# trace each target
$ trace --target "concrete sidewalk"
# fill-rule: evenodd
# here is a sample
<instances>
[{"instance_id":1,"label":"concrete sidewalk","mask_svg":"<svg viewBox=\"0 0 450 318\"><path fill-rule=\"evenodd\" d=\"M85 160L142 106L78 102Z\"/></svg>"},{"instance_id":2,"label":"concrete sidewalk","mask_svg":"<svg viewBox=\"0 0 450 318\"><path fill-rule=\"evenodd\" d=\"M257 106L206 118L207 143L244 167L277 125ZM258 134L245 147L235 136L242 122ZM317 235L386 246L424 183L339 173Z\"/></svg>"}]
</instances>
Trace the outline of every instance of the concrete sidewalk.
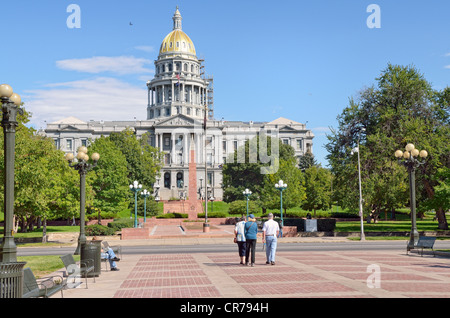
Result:
<instances>
[{"instance_id":1,"label":"concrete sidewalk","mask_svg":"<svg viewBox=\"0 0 450 318\"><path fill-rule=\"evenodd\" d=\"M230 298L248 299L261 298L401 298L427 297L434 298L450 297L450 259L416 254L406 255L405 249L394 251L331 251L277 252L276 265L266 265L265 253L259 240L257 244L256 262L254 268L240 265L237 251L228 253L132 255L126 254L118 263L119 271L106 271L103 264L101 275L94 282L90 277L87 290L84 283L78 288L64 290L64 298L183 298L198 299L209 298L213 299ZM111 245L120 244L125 251L128 245L160 245L225 244L235 245L232 241L233 234L226 237L190 237L181 233L180 237L125 241L110 241ZM324 238L281 238L278 243L324 241L345 241L345 238ZM61 294L55 294L52 298L59 298Z\"/></svg>"}]
</instances>

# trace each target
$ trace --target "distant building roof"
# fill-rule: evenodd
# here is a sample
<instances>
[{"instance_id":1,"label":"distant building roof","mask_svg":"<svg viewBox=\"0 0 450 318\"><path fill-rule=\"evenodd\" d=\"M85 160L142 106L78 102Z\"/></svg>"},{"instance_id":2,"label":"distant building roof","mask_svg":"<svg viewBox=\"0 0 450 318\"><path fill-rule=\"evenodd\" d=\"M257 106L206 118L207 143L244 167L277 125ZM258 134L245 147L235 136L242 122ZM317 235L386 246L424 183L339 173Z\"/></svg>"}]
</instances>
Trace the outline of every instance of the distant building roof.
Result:
<instances>
[{"instance_id":1,"label":"distant building roof","mask_svg":"<svg viewBox=\"0 0 450 318\"><path fill-rule=\"evenodd\" d=\"M268 123L268 124L279 125L304 125L301 123L299 123L295 121L282 117L279 118L273 121Z\"/></svg>"},{"instance_id":2,"label":"distant building roof","mask_svg":"<svg viewBox=\"0 0 450 318\"><path fill-rule=\"evenodd\" d=\"M87 124L87 123L75 117L71 116L52 123L50 124Z\"/></svg>"}]
</instances>

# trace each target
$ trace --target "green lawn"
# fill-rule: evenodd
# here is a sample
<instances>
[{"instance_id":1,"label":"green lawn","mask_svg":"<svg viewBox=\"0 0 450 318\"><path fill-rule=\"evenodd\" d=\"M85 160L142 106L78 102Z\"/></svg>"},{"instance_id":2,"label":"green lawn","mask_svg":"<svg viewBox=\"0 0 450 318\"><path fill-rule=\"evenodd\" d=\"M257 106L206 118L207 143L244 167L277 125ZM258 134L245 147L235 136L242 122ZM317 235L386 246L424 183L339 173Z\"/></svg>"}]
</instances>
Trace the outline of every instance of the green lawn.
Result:
<instances>
[{"instance_id":1,"label":"green lawn","mask_svg":"<svg viewBox=\"0 0 450 318\"><path fill-rule=\"evenodd\" d=\"M409 232L411 228L411 221L407 220L400 221L378 221L378 223L371 223L369 224L366 222L363 223L364 232L400 232L404 231ZM336 222L336 232L356 232L360 231L361 227L360 222L354 221L350 221L346 222ZM438 222L431 219L429 220L417 220L417 227L418 231L438 231Z\"/></svg>"},{"instance_id":2,"label":"green lawn","mask_svg":"<svg viewBox=\"0 0 450 318\"><path fill-rule=\"evenodd\" d=\"M55 255L48 255L44 256L21 256L17 257L17 261L22 262L26 262L25 267L29 267L32 271L36 278L40 278L45 276L64 267L63 263L59 256ZM80 257L79 255L74 255L75 261L79 261Z\"/></svg>"}]
</instances>

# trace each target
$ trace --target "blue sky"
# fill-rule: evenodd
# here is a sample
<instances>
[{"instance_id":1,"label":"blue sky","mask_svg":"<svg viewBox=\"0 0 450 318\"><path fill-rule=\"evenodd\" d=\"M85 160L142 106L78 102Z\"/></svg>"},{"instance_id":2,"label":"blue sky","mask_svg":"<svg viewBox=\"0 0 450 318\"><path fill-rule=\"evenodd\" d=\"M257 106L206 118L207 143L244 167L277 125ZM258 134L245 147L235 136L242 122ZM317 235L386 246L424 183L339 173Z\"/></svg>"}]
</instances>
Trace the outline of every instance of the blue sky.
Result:
<instances>
[{"instance_id":1,"label":"blue sky","mask_svg":"<svg viewBox=\"0 0 450 318\"><path fill-rule=\"evenodd\" d=\"M442 89L449 85L450 67L450 2L441 0L422 1L410 0L381 1L341 0L290 1L218 0L132 0L126 1L106 0L16 0L3 3L0 24L3 35L3 47L0 53L0 82L10 84L33 114L31 124L38 129L46 124L72 115L83 120L120 120L146 119L147 92L145 82L153 77L155 60L162 40L172 29L172 16L178 4L183 20L183 29L194 42L198 57L206 59L206 72L214 77L215 115L216 119L252 121L271 121L281 116L306 124L315 134L313 150L317 160L326 166L324 145L329 127L337 127L336 118L348 104L348 100L362 89L373 84L387 64L415 65L435 89ZM366 10L371 3L380 7L381 28L368 28L367 19L372 13ZM66 10L70 4L77 4L81 10L79 28L68 28L66 19L73 13Z\"/></svg>"}]
</instances>

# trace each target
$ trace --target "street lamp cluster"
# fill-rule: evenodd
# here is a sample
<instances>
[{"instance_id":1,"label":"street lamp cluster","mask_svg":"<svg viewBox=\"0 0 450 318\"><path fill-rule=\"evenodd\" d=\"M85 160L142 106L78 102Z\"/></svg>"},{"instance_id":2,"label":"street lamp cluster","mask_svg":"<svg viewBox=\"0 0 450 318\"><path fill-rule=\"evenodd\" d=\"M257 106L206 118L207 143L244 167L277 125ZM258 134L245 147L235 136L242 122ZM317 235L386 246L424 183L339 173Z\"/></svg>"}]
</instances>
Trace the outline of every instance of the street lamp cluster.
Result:
<instances>
[{"instance_id":1,"label":"street lamp cluster","mask_svg":"<svg viewBox=\"0 0 450 318\"><path fill-rule=\"evenodd\" d=\"M14 241L13 234L14 199L14 172L15 150L15 132L18 124L17 119L17 113L23 114L23 110L19 107L21 103L21 98L18 94L14 93L12 87L6 84L0 84L0 95L3 115L1 123L4 134L4 221L4 236L2 244L0 248L0 262L17 262L17 248Z\"/></svg>"},{"instance_id":2,"label":"street lamp cluster","mask_svg":"<svg viewBox=\"0 0 450 318\"><path fill-rule=\"evenodd\" d=\"M280 237L283 237L283 225L284 227L283 214L282 207L283 203L283 199L282 195L283 191L287 189L287 184L285 183L281 180L279 180L279 181L276 185L275 183L275 188L279 190L280 192L280 208L281 222L280 233Z\"/></svg>"},{"instance_id":3,"label":"street lamp cluster","mask_svg":"<svg viewBox=\"0 0 450 318\"><path fill-rule=\"evenodd\" d=\"M426 159L429 153L425 150L419 150L415 148L414 144L410 143L405 146L405 151L399 150L395 151L395 157L398 159L399 163L403 164L407 169L409 176L410 198L411 220L411 225L410 240L407 247L407 250L413 249L417 243L419 238L419 234L417 230L416 219L415 177L415 172L416 168L425 163L425 157ZM422 158L423 162L419 160L418 157Z\"/></svg>"},{"instance_id":4,"label":"street lamp cluster","mask_svg":"<svg viewBox=\"0 0 450 318\"><path fill-rule=\"evenodd\" d=\"M142 189L142 184L135 180L133 183L129 185L130 190L135 193L135 211L134 224L134 228L138 228L137 207L137 194L141 192L142 191L141 195L144 199L144 224L146 221L146 201L148 197L150 197L151 193L146 189ZM154 185L155 191L155 201L158 202L159 200L159 181L158 184ZM130 218L132 218L131 214L130 213Z\"/></svg>"},{"instance_id":5,"label":"street lamp cluster","mask_svg":"<svg viewBox=\"0 0 450 318\"><path fill-rule=\"evenodd\" d=\"M78 150L76 157L77 161L74 163L74 155L71 153L66 153L65 158L68 162L70 167L78 171L80 178L80 234L78 240L78 245L76 250L74 254L76 255L80 254L86 243L85 228L85 208L86 176L87 172L91 170L98 165L97 163L101 156L97 153L93 153L91 157L93 163L89 163L89 159L88 150L85 146L80 146Z\"/></svg>"},{"instance_id":6,"label":"street lamp cluster","mask_svg":"<svg viewBox=\"0 0 450 318\"><path fill-rule=\"evenodd\" d=\"M139 182L135 180L136 181L132 182L134 183L129 185L131 191L134 192L135 196L135 212L134 227L137 228L137 194L141 191L142 187L142 184L139 184ZM131 219L131 216L130 217Z\"/></svg>"}]
</instances>

